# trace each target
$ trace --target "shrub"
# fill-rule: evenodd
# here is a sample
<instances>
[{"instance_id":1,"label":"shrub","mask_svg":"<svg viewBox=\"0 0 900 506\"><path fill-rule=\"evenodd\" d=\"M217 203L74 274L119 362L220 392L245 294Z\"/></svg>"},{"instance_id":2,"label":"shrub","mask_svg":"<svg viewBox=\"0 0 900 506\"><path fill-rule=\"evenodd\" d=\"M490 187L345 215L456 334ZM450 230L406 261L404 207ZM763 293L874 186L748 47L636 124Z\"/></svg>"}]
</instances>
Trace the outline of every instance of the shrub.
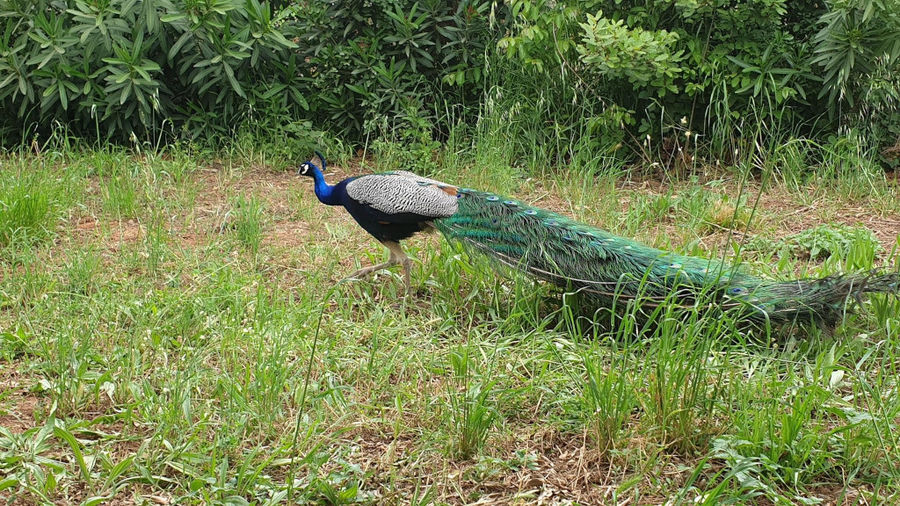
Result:
<instances>
[{"instance_id":1,"label":"shrub","mask_svg":"<svg viewBox=\"0 0 900 506\"><path fill-rule=\"evenodd\" d=\"M398 138L418 135L402 132L408 128L418 133L420 120L436 123L438 110L469 106L470 118L475 116L487 70L485 56L501 32L497 25L490 25L494 2L481 0L464 0L457 2L392 0L380 2L365 0L326 2L310 1L297 16L295 28L301 38L299 52L314 70L309 81L311 104L317 123L356 141L379 136Z\"/></svg>"},{"instance_id":2,"label":"shrub","mask_svg":"<svg viewBox=\"0 0 900 506\"><path fill-rule=\"evenodd\" d=\"M584 31L583 42L576 47L582 61L588 68L609 79L626 79L632 85L639 88L652 88L657 96L664 96L666 92L677 93L678 89L674 82L676 76L683 71L679 65L683 57L683 51L676 51L674 47L678 39L677 33L664 31L651 31L640 29L628 29L621 20L612 21L603 17L599 11L596 15L587 14L587 22L580 25Z\"/></svg>"},{"instance_id":3,"label":"shrub","mask_svg":"<svg viewBox=\"0 0 900 506\"><path fill-rule=\"evenodd\" d=\"M547 86L571 88L571 95L582 103L593 103L573 112L574 117L547 118L548 123L588 122L601 111L614 106L636 120L630 130L631 148L643 152L649 147L664 151L674 133L689 131L699 133L713 157L727 159L735 144L732 139L756 130L769 137L787 134L812 136L833 133L852 122L859 109L879 109L887 119L893 107L885 99L884 85L872 94L872 80L883 85L888 72L878 72L878 68L894 69L900 56L900 5L894 0L842 0L833 2L769 0L714 1L680 0L552 2L548 0L516 0L511 3L512 29L499 45L510 58L544 75L533 94L547 94ZM897 137L883 140L882 146L892 146ZM650 134L653 146L640 146Z\"/></svg>"},{"instance_id":4,"label":"shrub","mask_svg":"<svg viewBox=\"0 0 900 506\"><path fill-rule=\"evenodd\" d=\"M493 136L511 162L545 166L559 161L614 166L631 158L666 159L678 147L729 162L735 147L754 149L785 136L824 138L848 126L865 129L887 165L896 164L898 75L900 56L900 4L895 0L737 0L564 0L461 0L453 3L436 0L292 0L0 0L0 114L17 119L0 127L0 139L22 138L61 123L74 133L124 141L167 140L178 137L230 139L235 129L248 124L292 149L308 150L323 137L309 130L328 131L350 145L372 144L377 150L404 153L397 161L429 170L436 144L464 131Z\"/></svg>"},{"instance_id":5,"label":"shrub","mask_svg":"<svg viewBox=\"0 0 900 506\"><path fill-rule=\"evenodd\" d=\"M21 134L36 127L45 129L56 122L71 126L75 132L120 140L162 134L164 128L191 136L227 132L232 125L275 103L296 116L308 108L301 82L298 59L289 29L267 4L254 0L77 0L71 3L57 0L9 0L0 4L0 19L4 20L0 45L0 103L0 114L18 119L16 127Z\"/></svg>"},{"instance_id":6,"label":"shrub","mask_svg":"<svg viewBox=\"0 0 900 506\"><path fill-rule=\"evenodd\" d=\"M35 0L8 0L0 3L0 114L18 120L5 126L7 136L16 132L20 138L58 123L67 125L74 133L124 141L166 136L223 137L248 120L266 122L269 127L314 120L313 128L328 129L356 143L375 136L409 137L404 129L420 130L420 125L404 118L422 118L433 123L439 108L478 102L485 69L484 54L497 33L489 29L490 1L437 2L425 1L275 2L271 4L258 0Z\"/></svg>"}]
</instances>

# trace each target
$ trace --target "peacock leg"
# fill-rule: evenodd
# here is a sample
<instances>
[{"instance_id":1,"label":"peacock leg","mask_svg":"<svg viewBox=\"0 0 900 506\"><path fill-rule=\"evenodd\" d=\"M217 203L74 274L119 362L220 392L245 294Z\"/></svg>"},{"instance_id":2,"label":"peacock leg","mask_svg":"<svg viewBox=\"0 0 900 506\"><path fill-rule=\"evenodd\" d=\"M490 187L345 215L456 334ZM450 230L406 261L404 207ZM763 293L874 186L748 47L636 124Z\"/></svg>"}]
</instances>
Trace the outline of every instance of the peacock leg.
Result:
<instances>
[{"instance_id":1,"label":"peacock leg","mask_svg":"<svg viewBox=\"0 0 900 506\"><path fill-rule=\"evenodd\" d=\"M404 279L407 293L411 293L411 280L410 271L411 259L403 252L399 243L390 241L384 241L383 243L390 253L388 261L372 266L359 269L347 277L347 279L360 278L380 270L385 269L397 264L402 264L404 272Z\"/></svg>"},{"instance_id":2,"label":"peacock leg","mask_svg":"<svg viewBox=\"0 0 900 506\"><path fill-rule=\"evenodd\" d=\"M409 257L405 257L402 261L402 265L404 272L404 278L406 289L407 295L412 294L411 277L410 269L411 265L411 260Z\"/></svg>"},{"instance_id":3,"label":"peacock leg","mask_svg":"<svg viewBox=\"0 0 900 506\"><path fill-rule=\"evenodd\" d=\"M405 253L398 242L386 242L382 243L387 247L390 252L390 257L389 262L398 263L402 264L404 275L404 280L407 294L411 294L412 290L411 285L411 275L410 270L411 264L411 260Z\"/></svg>"}]
</instances>

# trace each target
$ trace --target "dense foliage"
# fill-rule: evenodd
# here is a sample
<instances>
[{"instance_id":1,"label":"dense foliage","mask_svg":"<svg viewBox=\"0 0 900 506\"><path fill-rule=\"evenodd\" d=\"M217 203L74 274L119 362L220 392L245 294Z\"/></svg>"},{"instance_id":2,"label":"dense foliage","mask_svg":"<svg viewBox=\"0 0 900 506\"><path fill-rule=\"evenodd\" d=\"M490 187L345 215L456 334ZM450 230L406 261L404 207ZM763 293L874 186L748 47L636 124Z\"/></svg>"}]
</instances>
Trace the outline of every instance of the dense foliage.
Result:
<instances>
[{"instance_id":1,"label":"dense foliage","mask_svg":"<svg viewBox=\"0 0 900 506\"><path fill-rule=\"evenodd\" d=\"M227 126L264 107L301 116L308 107L299 84L296 45L285 37L269 7L255 0L239 3L229 0L146 1L136 0L13 0L2 3L3 35L0 44L0 94L4 114L17 117L26 129L36 124L44 128L56 122L69 125L79 132L123 138L162 130L169 121L193 135L208 127L227 132Z\"/></svg>"},{"instance_id":2,"label":"dense foliage","mask_svg":"<svg viewBox=\"0 0 900 506\"><path fill-rule=\"evenodd\" d=\"M399 140L419 156L459 132L501 133L521 158L540 147L542 161L588 154L627 158L643 151L683 148L723 156L733 150L735 138L754 134L822 136L844 127L857 128L881 148L885 163L893 164L900 127L897 111L900 65L900 0L754 0L458 1L416 0L284 1L234 0L0 0L0 113L18 120L5 126L8 140L61 123L81 134L128 139L223 136L249 121L262 121L302 137L312 130L326 130L353 144Z\"/></svg>"},{"instance_id":3,"label":"dense foliage","mask_svg":"<svg viewBox=\"0 0 900 506\"><path fill-rule=\"evenodd\" d=\"M589 114L600 121L605 117L632 127L630 132L643 140L647 135L684 144L697 141L690 133L699 133L715 155L727 155L736 134L822 134L859 123L858 110L869 107L878 111L873 120L884 123L878 130L897 129L896 82L885 77L900 71L900 3L888 0L807 1L751 0L737 2L721 0L666 0L579 2L558 3L541 0L513 1L515 31L500 43L512 58L535 66L539 74L563 73L563 85L568 87L572 100L601 101ZM878 140L893 144L899 138L886 135ZM614 146L628 137L606 139ZM608 115L612 105L620 109L615 116ZM866 93L872 86L880 91L876 94ZM672 142L661 142L661 150Z\"/></svg>"}]
</instances>

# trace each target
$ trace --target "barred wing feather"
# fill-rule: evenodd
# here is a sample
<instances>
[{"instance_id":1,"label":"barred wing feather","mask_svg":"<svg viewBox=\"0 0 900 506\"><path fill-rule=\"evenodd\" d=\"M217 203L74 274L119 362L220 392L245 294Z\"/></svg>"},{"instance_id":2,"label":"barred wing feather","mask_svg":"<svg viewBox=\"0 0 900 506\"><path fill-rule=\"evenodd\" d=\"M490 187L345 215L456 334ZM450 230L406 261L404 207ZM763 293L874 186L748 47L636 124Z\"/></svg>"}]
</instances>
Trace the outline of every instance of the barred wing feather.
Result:
<instances>
[{"instance_id":1,"label":"barred wing feather","mask_svg":"<svg viewBox=\"0 0 900 506\"><path fill-rule=\"evenodd\" d=\"M398 214L409 213L436 219L452 216L458 210L457 191L455 187L435 180L421 177L409 172L397 171L359 177L347 184L346 189L348 196L361 203L387 214Z\"/></svg>"}]
</instances>

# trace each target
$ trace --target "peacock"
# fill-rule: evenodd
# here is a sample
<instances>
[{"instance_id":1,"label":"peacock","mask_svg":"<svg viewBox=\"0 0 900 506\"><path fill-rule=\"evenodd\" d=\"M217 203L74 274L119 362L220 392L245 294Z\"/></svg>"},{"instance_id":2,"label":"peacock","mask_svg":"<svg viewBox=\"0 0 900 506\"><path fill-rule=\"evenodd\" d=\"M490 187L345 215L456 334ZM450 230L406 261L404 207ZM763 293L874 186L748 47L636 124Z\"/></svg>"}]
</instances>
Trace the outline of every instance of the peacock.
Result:
<instances>
[{"instance_id":1,"label":"peacock","mask_svg":"<svg viewBox=\"0 0 900 506\"><path fill-rule=\"evenodd\" d=\"M315 192L321 202L331 205L343 205L362 227L387 247L391 255L388 262L356 271L351 277L357 277L397 263L403 263L407 290L410 286L409 261L398 242L432 226L449 239L458 241L471 250L486 254L505 266L580 293L599 308L609 308L621 301L634 300L645 306L672 303L687 306L708 301L750 323L777 326L797 322L832 328L840 321L847 303L870 293L900 293L900 273L880 274L874 272L781 282L763 279L715 260L679 255L650 247L504 196L451 185L404 171L395 171L350 178L328 187L319 168L307 160L300 168L300 173L315 178ZM324 158L317 152L325 168Z\"/></svg>"},{"instance_id":2,"label":"peacock","mask_svg":"<svg viewBox=\"0 0 900 506\"><path fill-rule=\"evenodd\" d=\"M359 278L397 264L402 265L407 293L411 291L410 259L401 248L400 241L433 226L433 220L452 217L458 210L458 193L456 187L435 180L422 177L406 171L392 171L347 178L334 185L328 185L324 178L323 172L328 165L323 154L315 152L321 163L321 169L309 160L300 165L298 174L314 178L315 195L321 203L333 206L343 206L359 225L388 249L389 257L386 262L357 270L348 278Z\"/></svg>"}]
</instances>

